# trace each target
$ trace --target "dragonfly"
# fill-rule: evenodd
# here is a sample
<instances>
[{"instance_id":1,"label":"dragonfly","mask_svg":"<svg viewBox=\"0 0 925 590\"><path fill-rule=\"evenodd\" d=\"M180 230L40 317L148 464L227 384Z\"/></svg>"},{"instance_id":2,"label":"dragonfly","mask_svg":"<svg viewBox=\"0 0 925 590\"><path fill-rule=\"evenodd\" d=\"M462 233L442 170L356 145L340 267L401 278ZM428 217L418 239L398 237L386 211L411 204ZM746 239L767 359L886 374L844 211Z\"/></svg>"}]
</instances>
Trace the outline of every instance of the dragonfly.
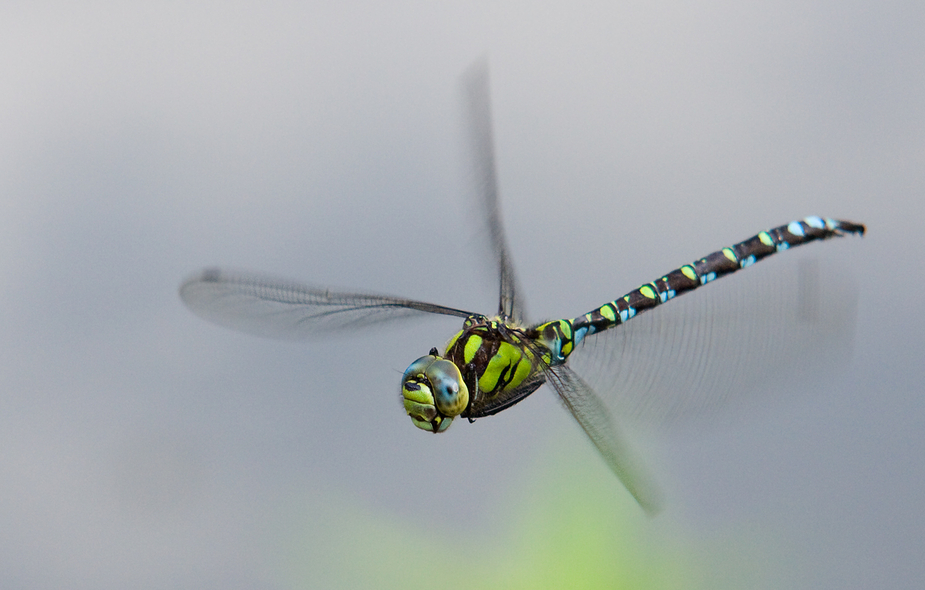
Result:
<instances>
[{"instance_id":1,"label":"dragonfly","mask_svg":"<svg viewBox=\"0 0 925 590\"><path fill-rule=\"evenodd\" d=\"M812 216L770 229L672 270L618 298L578 316L537 323L527 322L500 212L490 110L487 66L478 63L463 77L481 212L488 226L487 247L493 252L499 287L498 308L493 316L436 304L379 294L336 291L251 272L208 268L194 274L180 285L180 297L190 310L208 321L245 332L287 339L299 339L428 315L461 317L463 326L449 340L442 351L435 347L409 365L402 375L400 391L403 409L415 426L430 433L444 433L457 418L471 422L509 409L547 383L596 447L601 457L647 514L655 514L663 507L660 490L627 441L605 401L616 368L622 353L609 335L618 334L637 317L769 257L810 242L865 232L865 225L848 221ZM606 361L593 363L591 374L573 369L573 355L580 360L586 344L599 339ZM671 345L672 364L678 362L687 339L690 358L702 359L708 347L687 329L681 332L682 345ZM674 389L717 389L705 375L693 371ZM630 385L653 394L658 405L659 382L641 376ZM648 339L649 346L659 346L657 337ZM745 315L757 311L746 307Z\"/></svg>"}]
</instances>

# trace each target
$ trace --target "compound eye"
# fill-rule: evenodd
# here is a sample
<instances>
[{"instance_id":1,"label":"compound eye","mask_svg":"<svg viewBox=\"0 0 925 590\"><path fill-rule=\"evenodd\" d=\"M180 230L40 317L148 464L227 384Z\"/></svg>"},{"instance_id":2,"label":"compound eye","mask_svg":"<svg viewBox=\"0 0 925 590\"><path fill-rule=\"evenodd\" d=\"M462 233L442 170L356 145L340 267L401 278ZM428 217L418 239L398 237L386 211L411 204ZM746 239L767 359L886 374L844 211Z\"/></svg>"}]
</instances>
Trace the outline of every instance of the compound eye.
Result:
<instances>
[{"instance_id":1,"label":"compound eye","mask_svg":"<svg viewBox=\"0 0 925 590\"><path fill-rule=\"evenodd\" d=\"M468 391L464 383L460 372L457 366L451 362L444 359L435 360L426 370L425 374L431 384L436 407L443 415L453 417L459 415L465 410L468 403Z\"/></svg>"}]
</instances>

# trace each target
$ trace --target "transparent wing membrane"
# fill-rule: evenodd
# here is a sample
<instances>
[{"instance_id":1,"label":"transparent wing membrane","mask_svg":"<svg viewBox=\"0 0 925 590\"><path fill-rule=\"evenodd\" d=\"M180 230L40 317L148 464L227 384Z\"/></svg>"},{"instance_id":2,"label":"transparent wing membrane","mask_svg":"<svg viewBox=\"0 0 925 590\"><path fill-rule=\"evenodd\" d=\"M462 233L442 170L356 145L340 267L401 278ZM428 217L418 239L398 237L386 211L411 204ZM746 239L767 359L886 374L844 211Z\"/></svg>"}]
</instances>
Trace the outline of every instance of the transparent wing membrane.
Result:
<instances>
[{"instance_id":1,"label":"transparent wing membrane","mask_svg":"<svg viewBox=\"0 0 925 590\"><path fill-rule=\"evenodd\" d=\"M371 294L337 292L253 273L207 269L186 280L181 286L180 295L185 304L200 317L223 326L262 336L294 340L303 339L313 335L367 327L428 314L439 314L465 318L472 314L461 310L407 299Z\"/></svg>"},{"instance_id":2,"label":"transparent wing membrane","mask_svg":"<svg viewBox=\"0 0 925 590\"><path fill-rule=\"evenodd\" d=\"M644 510L651 515L658 513L662 506L662 497L654 479L645 469L604 404L587 383L565 365L561 365L547 370L548 381L558 393L560 399L578 422L597 449L606 463Z\"/></svg>"},{"instance_id":3,"label":"transparent wing membrane","mask_svg":"<svg viewBox=\"0 0 925 590\"><path fill-rule=\"evenodd\" d=\"M810 258L795 259L785 254L723 279L669 302L618 327L587 338L569 359L569 364L601 394L617 417L662 424L684 417L714 413L729 402L759 391L782 397L799 383L818 379L850 358L857 312L856 290L838 269Z\"/></svg>"},{"instance_id":4,"label":"transparent wing membrane","mask_svg":"<svg viewBox=\"0 0 925 590\"><path fill-rule=\"evenodd\" d=\"M504 231L499 204L490 101L487 60L480 60L465 73L463 80L467 111L467 128L469 132L471 158L478 192L489 233L491 250L498 268L499 278L499 315L513 320L519 324L523 324L524 306L518 291L513 265Z\"/></svg>"}]
</instances>

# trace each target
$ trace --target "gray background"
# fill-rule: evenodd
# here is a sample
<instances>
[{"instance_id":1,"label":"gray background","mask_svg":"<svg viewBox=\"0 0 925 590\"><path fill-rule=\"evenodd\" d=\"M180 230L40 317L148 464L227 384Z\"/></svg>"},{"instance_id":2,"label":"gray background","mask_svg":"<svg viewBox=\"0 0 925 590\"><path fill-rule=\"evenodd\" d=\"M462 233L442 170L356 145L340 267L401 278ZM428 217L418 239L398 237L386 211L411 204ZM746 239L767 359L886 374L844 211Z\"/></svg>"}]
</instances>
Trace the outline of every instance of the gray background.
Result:
<instances>
[{"instance_id":1,"label":"gray background","mask_svg":"<svg viewBox=\"0 0 925 590\"><path fill-rule=\"evenodd\" d=\"M5 588L244 588L433 586L422 574L447 559L463 574L486 560L532 564L502 540L523 537L507 515L566 511L590 487L625 510L625 534L658 550L670 544L691 586L918 588L925 584L923 499L925 443L921 230L925 161L925 9L920 2L596 3L364 3L3 3L0 15L0 581ZM642 517L547 390L502 415L434 437L414 430L395 399L400 373L410 361L445 341L458 322L444 319L299 345L244 336L204 323L184 309L175 292L182 277L211 263L256 269L313 283L393 293L479 311L494 311L492 283L484 280L464 183L458 77L475 58L489 55L500 184L512 250L534 318L581 313L699 255L795 217L817 214L863 221L870 231L863 240L821 246L849 265L859 290L857 342L852 363L829 381L724 426L685 424L639 439L670 495L668 510L653 522ZM395 543L415 567L375 551Z\"/></svg>"}]
</instances>

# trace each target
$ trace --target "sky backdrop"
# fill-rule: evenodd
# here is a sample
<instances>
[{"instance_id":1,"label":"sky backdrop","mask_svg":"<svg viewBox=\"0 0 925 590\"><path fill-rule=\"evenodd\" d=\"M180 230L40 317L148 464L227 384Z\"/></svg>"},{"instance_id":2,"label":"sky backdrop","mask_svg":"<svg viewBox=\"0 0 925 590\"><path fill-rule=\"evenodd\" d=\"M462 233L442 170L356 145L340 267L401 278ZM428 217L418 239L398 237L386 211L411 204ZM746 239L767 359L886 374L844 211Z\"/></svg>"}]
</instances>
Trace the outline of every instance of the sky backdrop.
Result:
<instances>
[{"instance_id":1,"label":"sky backdrop","mask_svg":"<svg viewBox=\"0 0 925 590\"><path fill-rule=\"evenodd\" d=\"M925 364L925 270L921 243L925 182L925 4L912 0L893 2L388 2L5 2L0 8L0 584L6 588L251 588L372 587L554 586L557 559L602 574L602 588L633 573L652 587L921 588L925 582ZM546 388L504 414L433 437L414 429L396 401L400 375L409 362L446 341L459 322L443 318L301 344L270 341L217 328L188 313L176 294L181 279L209 264L254 269L315 284L390 293L487 313L496 308L467 191L459 82L463 70L482 55L489 57L499 185L511 249L533 318L575 316L708 252L796 218L818 214L867 223L867 237L808 247L845 268L859 297L853 357L839 371L724 423L684 422L641 435L637 443L666 489L667 509L653 521L642 515Z\"/></svg>"}]
</instances>

